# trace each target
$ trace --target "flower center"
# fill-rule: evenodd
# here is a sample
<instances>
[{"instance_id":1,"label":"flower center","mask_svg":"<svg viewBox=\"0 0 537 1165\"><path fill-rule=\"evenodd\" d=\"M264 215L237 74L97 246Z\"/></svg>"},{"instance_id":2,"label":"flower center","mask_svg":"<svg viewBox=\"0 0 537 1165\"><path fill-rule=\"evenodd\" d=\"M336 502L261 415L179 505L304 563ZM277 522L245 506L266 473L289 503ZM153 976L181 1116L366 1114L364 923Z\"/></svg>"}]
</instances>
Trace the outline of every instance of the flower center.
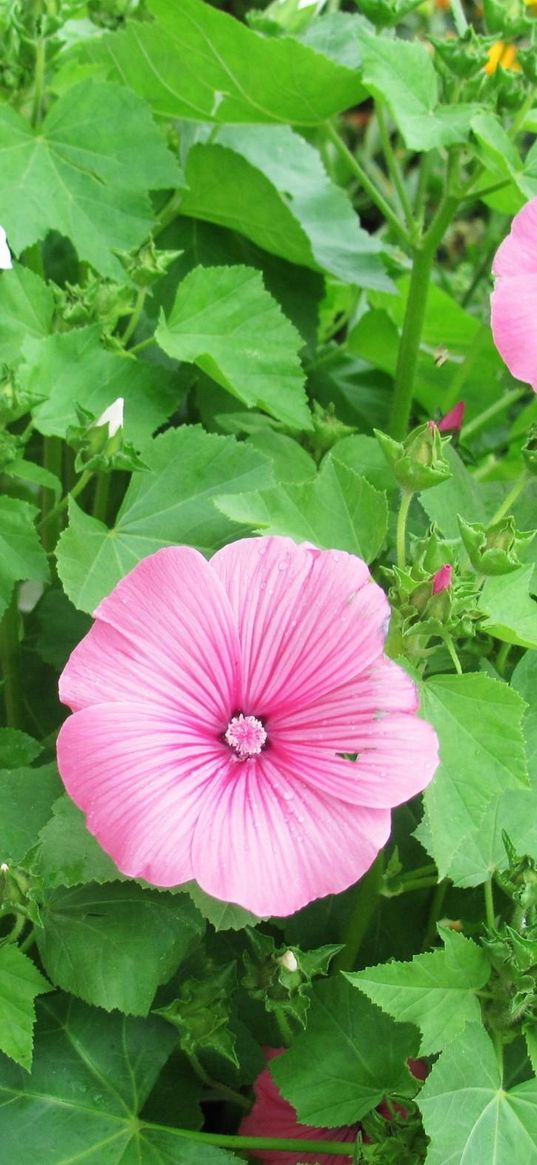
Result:
<instances>
[{"instance_id":1,"label":"flower center","mask_svg":"<svg viewBox=\"0 0 537 1165\"><path fill-rule=\"evenodd\" d=\"M225 741L236 753L240 759L245 759L251 756L258 755L262 750L267 740L267 733L261 721L255 717L250 715L245 716L240 713L231 719L224 735Z\"/></svg>"}]
</instances>

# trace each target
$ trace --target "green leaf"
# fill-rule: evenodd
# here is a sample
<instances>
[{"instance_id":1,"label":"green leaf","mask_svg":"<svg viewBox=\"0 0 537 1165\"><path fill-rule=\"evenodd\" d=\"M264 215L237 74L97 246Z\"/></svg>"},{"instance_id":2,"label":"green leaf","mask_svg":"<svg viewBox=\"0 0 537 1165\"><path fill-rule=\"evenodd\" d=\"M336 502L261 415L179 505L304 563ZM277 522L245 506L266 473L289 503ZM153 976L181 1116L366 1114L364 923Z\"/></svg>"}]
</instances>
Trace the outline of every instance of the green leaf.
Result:
<instances>
[{"instance_id":1,"label":"green leaf","mask_svg":"<svg viewBox=\"0 0 537 1165\"><path fill-rule=\"evenodd\" d=\"M49 334L54 313L54 299L52 289L40 278L29 269L16 263L11 270L2 272L0 280L0 360L8 364L19 360L22 342L29 336L41 339Z\"/></svg>"},{"instance_id":2,"label":"green leaf","mask_svg":"<svg viewBox=\"0 0 537 1165\"><path fill-rule=\"evenodd\" d=\"M333 978L314 986L307 1030L295 1039L291 1048L271 1064L271 1071L281 1092L296 1110L301 1123L330 1128L352 1123L377 1106L385 1096L409 1097L415 1094L416 1086L406 1067L406 1060L416 1054L416 1030L406 1025L397 1025L344 979Z\"/></svg>"},{"instance_id":3,"label":"green leaf","mask_svg":"<svg viewBox=\"0 0 537 1165\"><path fill-rule=\"evenodd\" d=\"M5 943L0 946L0 1050L27 1070L31 1068L33 1044L33 1031L35 1020L35 997L51 990L50 985L27 956L15 944Z\"/></svg>"},{"instance_id":4,"label":"green leaf","mask_svg":"<svg viewBox=\"0 0 537 1165\"><path fill-rule=\"evenodd\" d=\"M77 404L96 416L120 396L125 400L124 423L125 438L139 448L179 405L181 400L173 374L160 366L141 360L114 354L103 348L100 342L101 327L97 324L62 334L55 334L42 341L28 340L23 347L24 362L20 372L21 384L39 402L33 410L35 428L45 435L65 436L68 427L78 425Z\"/></svg>"},{"instance_id":5,"label":"green leaf","mask_svg":"<svg viewBox=\"0 0 537 1165\"><path fill-rule=\"evenodd\" d=\"M34 519L37 513L37 508L19 499L6 496L0 498L0 617L8 605L14 584L19 581L26 580L46 581L49 576L48 562L34 525Z\"/></svg>"},{"instance_id":6,"label":"green leaf","mask_svg":"<svg viewBox=\"0 0 537 1165\"><path fill-rule=\"evenodd\" d=\"M0 1068L0 1096L3 1152L8 1160L21 1165L63 1165L81 1160L89 1165L223 1165L237 1160L221 1150L193 1142L189 1137L158 1129L136 1118L143 1109L177 1040L172 1028L157 1017L141 1020L106 1014L69 998L58 996L39 1003L34 1068L31 1076L3 1059ZM179 1096L179 1120L183 1115ZM189 1125L196 1119L193 1113Z\"/></svg>"},{"instance_id":7,"label":"green leaf","mask_svg":"<svg viewBox=\"0 0 537 1165\"><path fill-rule=\"evenodd\" d=\"M91 882L102 884L125 879L110 857L102 850L94 836L87 831L84 815L65 793L55 801L52 807L52 815L41 830L32 857L32 872L43 879L46 888L71 887Z\"/></svg>"},{"instance_id":8,"label":"green leaf","mask_svg":"<svg viewBox=\"0 0 537 1165\"><path fill-rule=\"evenodd\" d=\"M316 475L316 466L314 460L298 442L292 438L269 428L252 433L249 437L247 443L271 461L275 479L280 482L297 482L312 481ZM252 415L245 412L244 417Z\"/></svg>"},{"instance_id":9,"label":"green leaf","mask_svg":"<svg viewBox=\"0 0 537 1165\"><path fill-rule=\"evenodd\" d=\"M72 501L69 507L70 524L60 539L58 550L58 571L68 597L78 608L92 612L98 603L139 560L163 546L184 543L195 547L205 554L213 553L236 536L236 527L215 508L213 498L224 490L239 492L272 483L273 477L270 462L255 450L230 438L204 433L201 428L184 426L159 436L143 449L143 460L147 470L132 477L112 530L88 516Z\"/></svg>"},{"instance_id":10,"label":"green leaf","mask_svg":"<svg viewBox=\"0 0 537 1165\"><path fill-rule=\"evenodd\" d=\"M474 105L439 106L437 77L430 55L423 44L396 37L392 39L361 34L363 56L362 79L364 86L372 96L386 104L408 147L420 151L426 151L442 145L451 145L465 141L469 136L471 120L478 107Z\"/></svg>"},{"instance_id":11,"label":"green leaf","mask_svg":"<svg viewBox=\"0 0 537 1165\"><path fill-rule=\"evenodd\" d=\"M222 901L212 897L205 892L194 882L188 882L184 887L202 916L209 921L217 932L227 930L240 930L247 926L254 926L260 921L258 917L240 906Z\"/></svg>"},{"instance_id":12,"label":"green leaf","mask_svg":"<svg viewBox=\"0 0 537 1165\"><path fill-rule=\"evenodd\" d=\"M260 246L294 263L329 272L345 282L365 287L390 289L391 285L379 258L380 242L359 227L358 219L345 192L330 181L316 149L288 127L283 126L226 127L219 131L215 144L197 144L189 152L186 167L186 180L190 189L181 197L181 213L213 222L241 232ZM236 189L241 190L240 215L237 214Z\"/></svg>"},{"instance_id":13,"label":"green leaf","mask_svg":"<svg viewBox=\"0 0 537 1165\"><path fill-rule=\"evenodd\" d=\"M62 483L56 475L35 462L19 457L5 466L3 471L10 477L49 489L53 494L55 503L59 500L62 492Z\"/></svg>"},{"instance_id":14,"label":"green leaf","mask_svg":"<svg viewBox=\"0 0 537 1165\"><path fill-rule=\"evenodd\" d=\"M468 855L477 842L479 852L485 851L494 841L496 809L504 792L507 798L528 786L522 722L524 704L519 695L505 684L480 673L469 673L462 676L436 676L421 687L421 710L424 717L433 724L439 737L441 763L431 784L424 794L426 818L416 833L438 865L440 877L449 876L456 884L468 878ZM473 871L473 885L490 877L484 856L483 867Z\"/></svg>"},{"instance_id":15,"label":"green leaf","mask_svg":"<svg viewBox=\"0 0 537 1165\"><path fill-rule=\"evenodd\" d=\"M39 832L50 817L53 803L61 791L61 784L54 763L38 768L21 768L0 771L0 862L21 862L29 850L36 843Z\"/></svg>"},{"instance_id":16,"label":"green leaf","mask_svg":"<svg viewBox=\"0 0 537 1165\"><path fill-rule=\"evenodd\" d=\"M484 483L478 482L469 472L454 449L448 447L445 452L452 475L449 480L428 491L423 492L419 497L420 502L430 520L436 523L442 534L449 539L460 539L460 531L458 523L458 515L471 522L479 522L488 525L500 503L503 495L502 483L498 482Z\"/></svg>"},{"instance_id":17,"label":"green leaf","mask_svg":"<svg viewBox=\"0 0 537 1165\"><path fill-rule=\"evenodd\" d=\"M302 484L286 484L267 490L250 494L222 495L216 501L217 507L232 520L255 528L259 533L287 535L298 541L309 540L321 547L341 549L357 555L369 562L375 558L383 544L387 528L387 505L385 495L374 488L369 482L329 454L325 459L315 481Z\"/></svg>"},{"instance_id":18,"label":"green leaf","mask_svg":"<svg viewBox=\"0 0 537 1165\"><path fill-rule=\"evenodd\" d=\"M335 460L363 477L377 490L392 493L398 488L397 483L388 465L376 438L361 434L343 437L332 449L332 455Z\"/></svg>"},{"instance_id":19,"label":"green leaf","mask_svg":"<svg viewBox=\"0 0 537 1165\"><path fill-rule=\"evenodd\" d=\"M12 769L30 765L42 750L42 745L24 732L17 729L7 728L0 728L0 769Z\"/></svg>"},{"instance_id":20,"label":"green leaf","mask_svg":"<svg viewBox=\"0 0 537 1165\"><path fill-rule=\"evenodd\" d=\"M225 389L248 406L259 406L292 428L311 429L311 420L304 390L304 377L298 356L303 344L302 338L265 288L260 274L250 267L227 267L195 268L181 283L168 319L161 318L156 334L156 340L166 353L176 359L194 363Z\"/></svg>"},{"instance_id":21,"label":"green leaf","mask_svg":"<svg viewBox=\"0 0 537 1165\"><path fill-rule=\"evenodd\" d=\"M532 563L509 574L486 579L479 600L479 605L487 617L481 626L483 630L505 642L537 650L537 604L528 591L535 571Z\"/></svg>"},{"instance_id":22,"label":"green leaf","mask_svg":"<svg viewBox=\"0 0 537 1165\"><path fill-rule=\"evenodd\" d=\"M537 1165L537 1080L528 1080L507 1091L502 1087L502 1079L492 1042L482 1027L471 1024L451 1045L434 1066L419 1095L418 1103L423 1115L425 1130L430 1140L426 1165L486 1165L510 1165L523 1160L526 1165Z\"/></svg>"},{"instance_id":23,"label":"green leaf","mask_svg":"<svg viewBox=\"0 0 537 1165\"><path fill-rule=\"evenodd\" d=\"M39 950L46 972L55 984L89 1002L110 1010L115 1008L132 1015L148 1015L158 985L168 981L194 942L204 931L204 922L188 897L144 889L136 883L117 882L104 886L92 884L76 888L61 888L46 895L42 907L43 928L37 935Z\"/></svg>"},{"instance_id":24,"label":"green leaf","mask_svg":"<svg viewBox=\"0 0 537 1165\"><path fill-rule=\"evenodd\" d=\"M73 87L53 105L42 126L35 132L17 112L5 105L0 108L0 218L16 254L43 238L53 229L72 240L80 259L87 261L103 275L123 281L125 272L113 251L134 249L146 239L154 220L148 191L176 185L180 178L180 171L144 103L130 89L89 79ZM121 150L117 144L117 126L121 126Z\"/></svg>"},{"instance_id":25,"label":"green leaf","mask_svg":"<svg viewBox=\"0 0 537 1165\"><path fill-rule=\"evenodd\" d=\"M453 931L445 929L440 933L444 943L444 949L415 956L410 963L392 962L349 974L345 976L368 997L396 1020L415 1023L420 1029L422 1036L419 1052L423 1055L438 1052L448 1045L468 1023L480 1022L480 1004L475 992L481 989L490 977L490 965L484 951L472 941Z\"/></svg>"},{"instance_id":26,"label":"green leaf","mask_svg":"<svg viewBox=\"0 0 537 1165\"><path fill-rule=\"evenodd\" d=\"M170 5L167 0L151 0L150 8L157 20L153 23L132 22L125 31L107 36L84 47L85 59L106 63L112 77L120 79L147 99L160 116L223 123L263 123L286 122L303 125L316 125L335 113L349 108L364 96L357 70L342 66L290 38L264 38L230 17L197 0L183 0L177 5Z\"/></svg>"}]
</instances>

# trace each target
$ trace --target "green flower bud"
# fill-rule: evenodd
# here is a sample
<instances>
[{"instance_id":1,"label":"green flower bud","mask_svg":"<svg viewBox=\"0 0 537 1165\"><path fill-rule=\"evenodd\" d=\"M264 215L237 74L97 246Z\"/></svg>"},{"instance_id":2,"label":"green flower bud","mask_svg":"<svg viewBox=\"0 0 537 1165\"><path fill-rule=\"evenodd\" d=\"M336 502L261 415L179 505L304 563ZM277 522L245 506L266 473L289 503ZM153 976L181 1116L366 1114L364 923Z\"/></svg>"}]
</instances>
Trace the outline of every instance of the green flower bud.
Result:
<instances>
[{"instance_id":1,"label":"green flower bud","mask_svg":"<svg viewBox=\"0 0 537 1165\"><path fill-rule=\"evenodd\" d=\"M359 9L376 28L394 27L406 15L418 6L423 0L354 0Z\"/></svg>"},{"instance_id":2,"label":"green flower bud","mask_svg":"<svg viewBox=\"0 0 537 1165\"><path fill-rule=\"evenodd\" d=\"M518 557L517 550L526 547L534 539L535 531L523 532L518 531L512 514L487 527L479 523L468 523L459 516L458 521L462 540L473 567L478 573L490 576L496 576L509 573L523 565Z\"/></svg>"},{"instance_id":3,"label":"green flower bud","mask_svg":"<svg viewBox=\"0 0 537 1165\"><path fill-rule=\"evenodd\" d=\"M483 0L483 12L486 26L488 32L503 39L509 39L527 34L532 29L532 22L525 14L520 0Z\"/></svg>"},{"instance_id":4,"label":"green flower bud","mask_svg":"<svg viewBox=\"0 0 537 1165\"><path fill-rule=\"evenodd\" d=\"M313 400L312 418L314 434L311 440L316 455L321 456L329 450L343 438L356 432L356 428L349 426L337 417L332 403L325 408Z\"/></svg>"},{"instance_id":5,"label":"green flower bud","mask_svg":"<svg viewBox=\"0 0 537 1165\"><path fill-rule=\"evenodd\" d=\"M133 255L126 252L116 252L129 277L136 286L149 288L168 271L173 262L182 254L182 250L157 250L152 239Z\"/></svg>"},{"instance_id":6,"label":"green flower bud","mask_svg":"<svg viewBox=\"0 0 537 1165\"><path fill-rule=\"evenodd\" d=\"M398 442L380 431L374 430L375 435L395 477L402 489L408 492L423 491L449 479L451 471L444 453L444 446L449 443L450 437L442 437L435 422L429 421L411 431L403 443Z\"/></svg>"},{"instance_id":7,"label":"green flower bud","mask_svg":"<svg viewBox=\"0 0 537 1165\"><path fill-rule=\"evenodd\" d=\"M429 37L430 40L443 64L456 76L463 78L468 78L480 72L486 64L488 56L488 47L491 42L490 38L478 37L471 24L462 38L448 40Z\"/></svg>"}]
</instances>

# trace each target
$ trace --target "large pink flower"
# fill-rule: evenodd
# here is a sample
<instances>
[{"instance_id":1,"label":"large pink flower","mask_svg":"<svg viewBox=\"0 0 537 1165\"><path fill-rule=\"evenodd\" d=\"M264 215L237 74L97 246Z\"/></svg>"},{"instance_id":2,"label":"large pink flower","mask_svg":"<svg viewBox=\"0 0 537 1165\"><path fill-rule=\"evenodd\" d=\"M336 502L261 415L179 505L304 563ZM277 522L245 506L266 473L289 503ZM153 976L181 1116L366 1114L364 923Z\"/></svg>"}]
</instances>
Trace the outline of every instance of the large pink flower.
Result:
<instances>
[{"instance_id":1,"label":"large pink flower","mask_svg":"<svg viewBox=\"0 0 537 1165\"><path fill-rule=\"evenodd\" d=\"M87 825L123 873L164 887L195 879L207 893L264 915L289 915L314 898L341 891L361 877L389 837L391 807L413 796L429 782L437 766L437 741L432 727L417 718L417 693L406 673L382 655L389 610L386 598L361 560L345 553L298 545L283 536L241 540L219 551L209 563L192 547L166 547L139 563L98 607L94 626L72 654L60 679L60 697L76 713L64 723L58 741L58 764L68 792L87 815ZM341 755L359 753L356 763Z\"/></svg>"},{"instance_id":2,"label":"large pink flower","mask_svg":"<svg viewBox=\"0 0 537 1165\"><path fill-rule=\"evenodd\" d=\"M255 1150L256 1158L272 1165L296 1165L304 1161L315 1161L315 1165L350 1165L353 1150L360 1124L335 1128L316 1128L299 1123L294 1109L282 1096L271 1075L267 1066L257 1078L254 1084L255 1101L251 1112L242 1120L239 1131L243 1137L267 1137L287 1139L349 1143L349 1156L300 1152L284 1152L273 1150ZM264 1048L266 1062L284 1053L285 1049Z\"/></svg>"},{"instance_id":3,"label":"large pink flower","mask_svg":"<svg viewBox=\"0 0 537 1165\"><path fill-rule=\"evenodd\" d=\"M526 204L513 220L510 233L500 246L494 259L492 269L496 279L491 301L491 320L494 342L513 376L532 385L537 392L537 197Z\"/></svg>"}]
</instances>

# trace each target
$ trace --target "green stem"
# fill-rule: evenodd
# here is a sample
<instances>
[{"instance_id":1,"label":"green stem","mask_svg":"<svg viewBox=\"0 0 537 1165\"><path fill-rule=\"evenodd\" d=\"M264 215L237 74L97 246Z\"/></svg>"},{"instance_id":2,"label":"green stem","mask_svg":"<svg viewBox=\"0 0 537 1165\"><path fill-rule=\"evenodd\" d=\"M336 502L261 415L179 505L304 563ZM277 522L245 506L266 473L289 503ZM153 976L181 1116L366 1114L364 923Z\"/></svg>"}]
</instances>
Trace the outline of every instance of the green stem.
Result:
<instances>
[{"instance_id":1,"label":"green stem","mask_svg":"<svg viewBox=\"0 0 537 1165\"><path fill-rule=\"evenodd\" d=\"M92 512L92 516L106 524L106 518L111 479L110 473L99 473L97 476Z\"/></svg>"},{"instance_id":2,"label":"green stem","mask_svg":"<svg viewBox=\"0 0 537 1165\"><path fill-rule=\"evenodd\" d=\"M468 27L468 23L461 0L451 0L451 5L452 13L457 33L459 37L463 36Z\"/></svg>"},{"instance_id":3,"label":"green stem","mask_svg":"<svg viewBox=\"0 0 537 1165\"><path fill-rule=\"evenodd\" d=\"M136 300L129 321L121 338L122 343L126 347L137 326L141 316L148 290L145 286L138 289Z\"/></svg>"},{"instance_id":4,"label":"green stem","mask_svg":"<svg viewBox=\"0 0 537 1165\"><path fill-rule=\"evenodd\" d=\"M64 511L67 506L70 499L75 499L82 491L91 479L94 472L85 470L71 491L63 497L44 519L39 523L38 528L40 532L46 523L55 518Z\"/></svg>"},{"instance_id":5,"label":"green stem","mask_svg":"<svg viewBox=\"0 0 537 1165\"><path fill-rule=\"evenodd\" d=\"M367 873L356 886L353 908L344 933L344 949L338 953L332 964L332 972L338 972L342 970L350 970L354 967L358 953L376 908L381 890L383 877L384 856L382 850Z\"/></svg>"},{"instance_id":6,"label":"green stem","mask_svg":"<svg viewBox=\"0 0 537 1165\"><path fill-rule=\"evenodd\" d=\"M274 1012L276 1021L282 1040L286 1047L290 1047L294 1039L294 1035L290 1024L282 1009L278 1009Z\"/></svg>"},{"instance_id":7,"label":"green stem","mask_svg":"<svg viewBox=\"0 0 537 1165\"><path fill-rule=\"evenodd\" d=\"M402 439L407 433L412 404L414 383L434 258L438 247L458 205L458 199L448 193L442 201L434 218L421 242L416 244L395 375L394 392L389 428L390 435L396 439Z\"/></svg>"},{"instance_id":8,"label":"green stem","mask_svg":"<svg viewBox=\"0 0 537 1165\"><path fill-rule=\"evenodd\" d=\"M418 878L404 882L397 891L384 893L383 897L397 897L404 893L411 892L417 890L427 889L437 885L437 874L426 877Z\"/></svg>"},{"instance_id":9,"label":"green stem","mask_svg":"<svg viewBox=\"0 0 537 1165\"><path fill-rule=\"evenodd\" d=\"M392 146L390 136L387 128L384 110L379 101L376 105L376 114L380 139L388 171L397 194L410 234L415 229L415 219L406 189L402 172L398 159Z\"/></svg>"},{"instance_id":10,"label":"green stem","mask_svg":"<svg viewBox=\"0 0 537 1165\"><path fill-rule=\"evenodd\" d=\"M461 431L461 440L463 441L487 425L492 418L506 409L527 394L527 388L520 388L511 390L466 424Z\"/></svg>"},{"instance_id":11,"label":"green stem","mask_svg":"<svg viewBox=\"0 0 537 1165\"><path fill-rule=\"evenodd\" d=\"M33 946L36 940L36 935L34 927L32 927L24 940L19 944L19 948L22 953L27 953L29 949Z\"/></svg>"},{"instance_id":12,"label":"green stem","mask_svg":"<svg viewBox=\"0 0 537 1165\"><path fill-rule=\"evenodd\" d=\"M495 915L492 880L490 879L484 883L484 895L485 903L486 921L489 928L493 929L495 925Z\"/></svg>"},{"instance_id":13,"label":"green stem","mask_svg":"<svg viewBox=\"0 0 537 1165\"><path fill-rule=\"evenodd\" d=\"M428 919L422 947L423 950L427 950L431 945L437 934L436 925L439 917L442 910L449 883L447 879L438 883L432 896Z\"/></svg>"},{"instance_id":14,"label":"green stem","mask_svg":"<svg viewBox=\"0 0 537 1165\"><path fill-rule=\"evenodd\" d=\"M182 201L180 191L175 191L159 212L157 216L157 221L152 233L154 238L157 238L175 218L179 210Z\"/></svg>"},{"instance_id":15,"label":"green stem","mask_svg":"<svg viewBox=\"0 0 537 1165\"><path fill-rule=\"evenodd\" d=\"M531 475L527 470L524 470L519 479L515 482L513 486L502 503L498 508L490 521L491 525L497 522L507 514L514 503L523 491L529 480Z\"/></svg>"},{"instance_id":16,"label":"green stem","mask_svg":"<svg viewBox=\"0 0 537 1165\"><path fill-rule=\"evenodd\" d=\"M157 342L155 337L156 336L152 335L129 349L129 355L134 355L144 350Z\"/></svg>"},{"instance_id":17,"label":"green stem","mask_svg":"<svg viewBox=\"0 0 537 1165\"><path fill-rule=\"evenodd\" d=\"M347 163L350 169L372 201L406 246L410 246L410 237L403 223L401 223L395 212L361 166L331 123L327 120L324 124L326 132L332 143Z\"/></svg>"},{"instance_id":18,"label":"green stem","mask_svg":"<svg viewBox=\"0 0 537 1165\"><path fill-rule=\"evenodd\" d=\"M505 641L500 648L496 660L496 669L503 678L504 676L507 659L513 645Z\"/></svg>"},{"instance_id":19,"label":"green stem","mask_svg":"<svg viewBox=\"0 0 537 1165\"><path fill-rule=\"evenodd\" d=\"M212 1078L205 1070L195 1053L190 1053L188 1058L198 1078L208 1087L236 1105L249 1112L252 1103L245 1096L224 1084Z\"/></svg>"},{"instance_id":20,"label":"green stem","mask_svg":"<svg viewBox=\"0 0 537 1165\"><path fill-rule=\"evenodd\" d=\"M43 446L43 466L61 480L63 468L63 444L60 438L55 436L44 437ZM41 488L41 524L49 523L55 512L55 506L50 489ZM46 551L52 550L56 543L59 531L55 522L48 526L43 542Z\"/></svg>"},{"instance_id":21,"label":"green stem","mask_svg":"<svg viewBox=\"0 0 537 1165\"><path fill-rule=\"evenodd\" d=\"M397 519L396 536L396 544L397 564L400 569L404 569L406 564L406 525L410 506L414 492L403 490Z\"/></svg>"},{"instance_id":22,"label":"green stem","mask_svg":"<svg viewBox=\"0 0 537 1165\"><path fill-rule=\"evenodd\" d=\"M198 1143L215 1145L225 1148L241 1150L269 1150L302 1154L344 1155L348 1158L352 1151L352 1144L332 1141L320 1141L297 1139L284 1139L265 1137L253 1137L200 1132L192 1130L176 1128L144 1120L139 1122L139 1128L162 1132Z\"/></svg>"},{"instance_id":23,"label":"green stem","mask_svg":"<svg viewBox=\"0 0 537 1165\"><path fill-rule=\"evenodd\" d=\"M0 662L3 680L3 695L5 711L5 722L8 727L15 728L22 728L24 723L22 688L20 672L19 651L19 617L16 588L12 599L4 614L0 627Z\"/></svg>"},{"instance_id":24,"label":"green stem","mask_svg":"<svg viewBox=\"0 0 537 1165\"><path fill-rule=\"evenodd\" d=\"M40 125L42 118L42 111L45 75L46 59L46 42L43 37L39 37L35 46L34 90L32 114L31 122L33 127L36 128Z\"/></svg>"},{"instance_id":25,"label":"green stem","mask_svg":"<svg viewBox=\"0 0 537 1165\"><path fill-rule=\"evenodd\" d=\"M449 633L445 632L443 638L456 672L459 676L463 674L462 667L451 636Z\"/></svg>"}]
</instances>

